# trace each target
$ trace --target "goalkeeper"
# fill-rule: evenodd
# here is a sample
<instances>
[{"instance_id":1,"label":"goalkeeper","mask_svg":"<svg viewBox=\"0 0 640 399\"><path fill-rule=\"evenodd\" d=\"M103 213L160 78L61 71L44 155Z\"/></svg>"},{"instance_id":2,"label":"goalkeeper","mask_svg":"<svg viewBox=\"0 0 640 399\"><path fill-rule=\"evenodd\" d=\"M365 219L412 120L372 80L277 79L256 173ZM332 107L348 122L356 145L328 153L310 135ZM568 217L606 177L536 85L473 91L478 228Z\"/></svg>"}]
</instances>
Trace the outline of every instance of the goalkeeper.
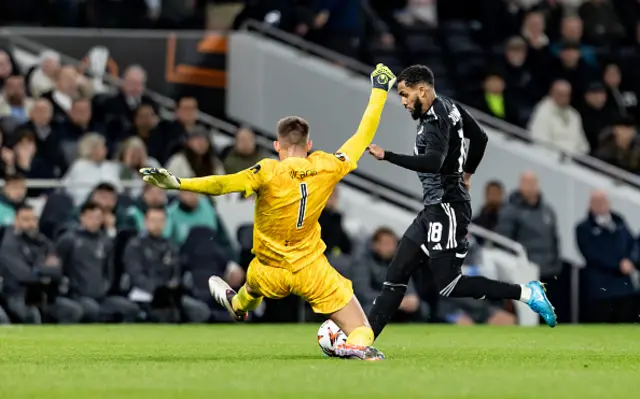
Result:
<instances>
[{"instance_id":1,"label":"goalkeeper","mask_svg":"<svg viewBox=\"0 0 640 399\"><path fill-rule=\"evenodd\" d=\"M277 140L273 143L281 161L265 159L251 168L231 175L186 179L179 179L164 169L141 169L145 181L163 188L185 190L211 195L220 195L235 192L257 195L255 210L253 260L248 268L246 284L236 293L220 278L214 276L209 279L210 290L215 299L227 309L234 319L240 321L245 319L247 312L255 309L264 297L276 299L295 294L308 301L314 311L332 319L348 336L347 343L334 348L337 356L373 360L385 358L382 354L371 346L374 339L373 332L363 311L353 292L351 281L341 276L328 262L324 254L326 246L320 237L319 217L336 184L347 174L356 168L358 161L374 137L389 90L397 79L388 68L380 63L370 77L373 87L368 104L356 133L334 154L318 151L307 156L313 144L309 139L309 125L304 119L290 116L279 121L277 127Z\"/></svg>"}]
</instances>

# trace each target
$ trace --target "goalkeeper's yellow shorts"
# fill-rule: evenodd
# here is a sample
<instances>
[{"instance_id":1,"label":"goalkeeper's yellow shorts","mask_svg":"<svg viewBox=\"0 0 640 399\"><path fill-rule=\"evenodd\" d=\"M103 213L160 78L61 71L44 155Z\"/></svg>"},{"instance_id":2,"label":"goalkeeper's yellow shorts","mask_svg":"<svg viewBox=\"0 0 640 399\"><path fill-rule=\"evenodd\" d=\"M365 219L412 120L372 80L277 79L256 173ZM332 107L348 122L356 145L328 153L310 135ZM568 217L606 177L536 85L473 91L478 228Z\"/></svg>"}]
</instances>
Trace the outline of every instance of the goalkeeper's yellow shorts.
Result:
<instances>
[{"instance_id":1,"label":"goalkeeper's yellow shorts","mask_svg":"<svg viewBox=\"0 0 640 399\"><path fill-rule=\"evenodd\" d=\"M325 256L321 256L314 262L294 273L286 269L267 266L260 263L257 258L253 259L248 269L246 282L252 293L273 299L280 299L292 294L299 296L309 303L315 313L324 314L331 314L345 307L353 297L353 290L351 281L339 274L329 263Z\"/></svg>"}]
</instances>

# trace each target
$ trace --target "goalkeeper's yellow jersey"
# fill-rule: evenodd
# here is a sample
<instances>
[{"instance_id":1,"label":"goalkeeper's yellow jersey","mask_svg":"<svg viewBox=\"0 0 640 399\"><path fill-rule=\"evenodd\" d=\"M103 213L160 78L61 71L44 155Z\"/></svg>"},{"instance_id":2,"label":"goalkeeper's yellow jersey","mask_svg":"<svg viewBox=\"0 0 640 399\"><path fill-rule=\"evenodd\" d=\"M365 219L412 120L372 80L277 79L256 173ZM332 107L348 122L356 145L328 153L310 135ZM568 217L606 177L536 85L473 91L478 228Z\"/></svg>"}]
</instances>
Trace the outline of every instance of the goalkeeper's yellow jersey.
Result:
<instances>
[{"instance_id":1,"label":"goalkeeper's yellow jersey","mask_svg":"<svg viewBox=\"0 0 640 399\"><path fill-rule=\"evenodd\" d=\"M357 167L357 162L373 139L387 96L386 90L373 89L368 105L357 131L335 154L317 151L306 157L290 157L280 161L265 159L249 169L230 175L185 179L181 180L180 189L213 195L217 195L242 191L245 195L256 194L253 252L260 262L267 266L283 268L296 272L323 255L326 246L321 239L318 219L335 186L344 176Z\"/></svg>"}]
</instances>

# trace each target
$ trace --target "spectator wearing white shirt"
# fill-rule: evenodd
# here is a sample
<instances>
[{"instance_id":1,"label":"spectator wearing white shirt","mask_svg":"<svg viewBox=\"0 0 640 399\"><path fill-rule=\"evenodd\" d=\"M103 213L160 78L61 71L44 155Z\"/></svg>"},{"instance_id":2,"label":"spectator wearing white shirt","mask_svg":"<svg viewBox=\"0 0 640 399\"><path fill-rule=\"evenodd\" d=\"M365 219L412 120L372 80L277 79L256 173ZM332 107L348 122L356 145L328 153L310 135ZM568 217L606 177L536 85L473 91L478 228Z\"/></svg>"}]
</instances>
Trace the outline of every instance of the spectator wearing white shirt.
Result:
<instances>
[{"instance_id":1,"label":"spectator wearing white shirt","mask_svg":"<svg viewBox=\"0 0 640 399\"><path fill-rule=\"evenodd\" d=\"M542 141L571 154L586 154L589 150L589 146L585 136L580 115L570 104L571 98L571 85L567 82L563 80L557 80L552 85L548 96L539 102L534 109L533 113L529 122L529 128L532 138L538 141Z\"/></svg>"},{"instance_id":2,"label":"spectator wearing white shirt","mask_svg":"<svg viewBox=\"0 0 640 399\"><path fill-rule=\"evenodd\" d=\"M67 193L72 197L76 205L80 205L87 197L94 187L101 183L111 183L120 191L121 186L120 175L121 168L119 164L106 159L107 151L106 143L104 137L97 133L87 133L80 141L78 145L78 153L79 157L72 165L63 179L63 183L66 188Z\"/></svg>"},{"instance_id":3,"label":"spectator wearing white shirt","mask_svg":"<svg viewBox=\"0 0 640 399\"><path fill-rule=\"evenodd\" d=\"M56 78L60 68L60 55L54 51L46 50L41 53L40 56L39 64L33 71L29 78L28 85L31 95L36 98L47 92L54 90Z\"/></svg>"}]
</instances>

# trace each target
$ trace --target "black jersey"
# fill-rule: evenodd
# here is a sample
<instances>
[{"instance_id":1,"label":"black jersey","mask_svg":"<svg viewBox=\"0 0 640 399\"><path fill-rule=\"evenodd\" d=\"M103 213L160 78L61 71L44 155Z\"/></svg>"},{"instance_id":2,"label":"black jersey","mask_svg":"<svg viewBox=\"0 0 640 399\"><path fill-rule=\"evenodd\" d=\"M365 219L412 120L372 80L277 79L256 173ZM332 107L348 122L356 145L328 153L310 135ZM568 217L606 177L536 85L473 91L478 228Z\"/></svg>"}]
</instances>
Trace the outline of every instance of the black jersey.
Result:
<instances>
[{"instance_id":1,"label":"black jersey","mask_svg":"<svg viewBox=\"0 0 640 399\"><path fill-rule=\"evenodd\" d=\"M414 149L414 155L426 154L427 150L441 152L444 160L438 173L417 173L423 187L423 201L425 205L465 201L470 201L470 196L463 179L463 170L466 156L464 127L461 111L453 101L445 97L437 96L428 110L421 118L417 128L417 134Z\"/></svg>"}]
</instances>

